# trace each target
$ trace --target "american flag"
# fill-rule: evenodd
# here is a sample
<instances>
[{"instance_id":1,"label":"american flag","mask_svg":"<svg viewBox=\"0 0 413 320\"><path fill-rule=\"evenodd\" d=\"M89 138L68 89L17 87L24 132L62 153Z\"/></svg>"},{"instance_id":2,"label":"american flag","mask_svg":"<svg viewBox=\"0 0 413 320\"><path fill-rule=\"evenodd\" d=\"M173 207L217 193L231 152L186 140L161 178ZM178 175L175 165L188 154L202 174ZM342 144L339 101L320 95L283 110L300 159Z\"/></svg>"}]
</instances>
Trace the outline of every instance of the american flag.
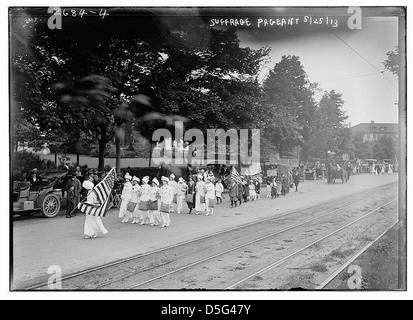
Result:
<instances>
[{"instance_id":1,"label":"american flag","mask_svg":"<svg viewBox=\"0 0 413 320\"><path fill-rule=\"evenodd\" d=\"M230 180L233 180L238 183L242 183L242 181L241 177L235 167L233 165L232 170L232 171L230 175Z\"/></svg>"},{"instance_id":2,"label":"american flag","mask_svg":"<svg viewBox=\"0 0 413 320\"><path fill-rule=\"evenodd\" d=\"M95 186L90 192L94 192L96 196L98 201L102 205L98 206L82 202L79 207L80 211L84 213L92 216L96 216L105 217L107 212L110 208L110 201L109 201L112 188L113 188L116 175L115 168L112 168L111 170L100 183Z\"/></svg>"}]
</instances>

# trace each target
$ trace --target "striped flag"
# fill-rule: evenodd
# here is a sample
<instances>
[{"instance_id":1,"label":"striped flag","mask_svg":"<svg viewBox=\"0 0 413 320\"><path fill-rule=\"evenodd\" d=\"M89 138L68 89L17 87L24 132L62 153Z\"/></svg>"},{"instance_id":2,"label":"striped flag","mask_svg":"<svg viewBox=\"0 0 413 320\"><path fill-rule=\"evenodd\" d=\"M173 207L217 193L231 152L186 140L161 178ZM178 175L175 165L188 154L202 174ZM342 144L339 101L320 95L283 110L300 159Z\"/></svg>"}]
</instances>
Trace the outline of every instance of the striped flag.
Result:
<instances>
[{"instance_id":1,"label":"striped flag","mask_svg":"<svg viewBox=\"0 0 413 320\"><path fill-rule=\"evenodd\" d=\"M238 183L242 183L242 181L241 177L235 167L233 165L232 170L232 171L230 175L230 179L233 180Z\"/></svg>"},{"instance_id":2,"label":"striped flag","mask_svg":"<svg viewBox=\"0 0 413 320\"><path fill-rule=\"evenodd\" d=\"M107 212L110 208L110 199L111 191L114 185L116 174L115 168L111 168L113 169L106 175L104 179L93 188L90 192L94 192L96 196L97 200L101 205L95 205L82 202L79 207L80 211L84 213L92 216L96 216L105 217Z\"/></svg>"}]
</instances>

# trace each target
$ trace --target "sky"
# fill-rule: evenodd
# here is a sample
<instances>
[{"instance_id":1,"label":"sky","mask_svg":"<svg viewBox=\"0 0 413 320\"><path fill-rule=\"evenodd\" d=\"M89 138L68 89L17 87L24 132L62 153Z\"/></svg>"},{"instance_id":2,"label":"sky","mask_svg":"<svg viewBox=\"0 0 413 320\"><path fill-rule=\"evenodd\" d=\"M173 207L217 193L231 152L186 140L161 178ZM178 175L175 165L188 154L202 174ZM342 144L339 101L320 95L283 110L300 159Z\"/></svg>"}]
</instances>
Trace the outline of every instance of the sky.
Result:
<instances>
[{"instance_id":1,"label":"sky","mask_svg":"<svg viewBox=\"0 0 413 320\"><path fill-rule=\"evenodd\" d=\"M255 49L265 45L271 48L271 62L267 66L272 69L275 64L280 61L283 55L295 55L299 57L311 82L317 82L323 90L340 92L345 103L343 108L348 116L347 122L353 126L360 123L373 121L394 123L398 122L398 107L396 103L398 99L398 78L388 71L381 75L380 71L385 70L383 62L387 57L386 52L394 51L398 43L398 25L396 17L371 17L362 19L362 30L331 30L331 32L321 32L308 30L305 34L289 34L284 37L273 38L265 36L260 39L256 39L257 33L243 32L239 33L243 45L248 46ZM282 28L274 28L274 32L284 33ZM268 68L263 70L264 75L270 72Z\"/></svg>"}]
</instances>

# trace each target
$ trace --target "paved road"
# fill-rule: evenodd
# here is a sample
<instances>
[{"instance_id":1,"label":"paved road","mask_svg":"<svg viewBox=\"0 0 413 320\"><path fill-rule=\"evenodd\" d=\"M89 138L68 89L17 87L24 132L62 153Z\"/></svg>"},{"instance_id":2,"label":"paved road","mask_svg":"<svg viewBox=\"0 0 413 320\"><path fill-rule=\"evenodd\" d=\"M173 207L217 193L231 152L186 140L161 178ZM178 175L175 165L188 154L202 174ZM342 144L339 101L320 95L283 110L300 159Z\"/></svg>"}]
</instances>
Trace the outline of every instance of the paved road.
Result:
<instances>
[{"instance_id":1,"label":"paved road","mask_svg":"<svg viewBox=\"0 0 413 320\"><path fill-rule=\"evenodd\" d=\"M64 275L95 266L158 249L219 231L224 230L272 216L312 205L332 199L370 189L378 186L397 181L397 174L376 176L366 174L358 176L352 176L348 184L341 184L329 185L324 181L307 181L299 185L300 191L291 193L284 197L274 200L263 198L257 202L244 204L236 209L229 209L228 200L216 209L216 213L209 217L183 214L172 216L172 226L167 229L155 228L121 224L116 210L112 210L103 221L109 232L106 236L93 240L84 240L82 235L84 218L80 216L73 219L67 219L60 217L53 219L27 219L13 222L13 271L14 289L48 279L47 270L52 265L60 266Z\"/></svg>"}]
</instances>

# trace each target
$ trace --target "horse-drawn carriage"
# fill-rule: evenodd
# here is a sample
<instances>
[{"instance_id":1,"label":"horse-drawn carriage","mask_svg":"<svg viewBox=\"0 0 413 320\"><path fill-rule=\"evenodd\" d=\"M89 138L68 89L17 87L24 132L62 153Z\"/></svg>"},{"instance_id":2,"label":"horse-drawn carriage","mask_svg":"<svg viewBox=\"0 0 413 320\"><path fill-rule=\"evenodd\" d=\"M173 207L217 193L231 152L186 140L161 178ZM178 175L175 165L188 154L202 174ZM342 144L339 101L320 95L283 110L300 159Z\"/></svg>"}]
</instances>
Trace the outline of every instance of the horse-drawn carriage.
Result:
<instances>
[{"instance_id":1,"label":"horse-drawn carriage","mask_svg":"<svg viewBox=\"0 0 413 320\"><path fill-rule=\"evenodd\" d=\"M341 179L342 183L347 183L348 181L348 172L342 167L339 168L335 165L329 165L327 169L327 181L329 184L334 183L336 179Z\"/></svg>"}]
</instances>

